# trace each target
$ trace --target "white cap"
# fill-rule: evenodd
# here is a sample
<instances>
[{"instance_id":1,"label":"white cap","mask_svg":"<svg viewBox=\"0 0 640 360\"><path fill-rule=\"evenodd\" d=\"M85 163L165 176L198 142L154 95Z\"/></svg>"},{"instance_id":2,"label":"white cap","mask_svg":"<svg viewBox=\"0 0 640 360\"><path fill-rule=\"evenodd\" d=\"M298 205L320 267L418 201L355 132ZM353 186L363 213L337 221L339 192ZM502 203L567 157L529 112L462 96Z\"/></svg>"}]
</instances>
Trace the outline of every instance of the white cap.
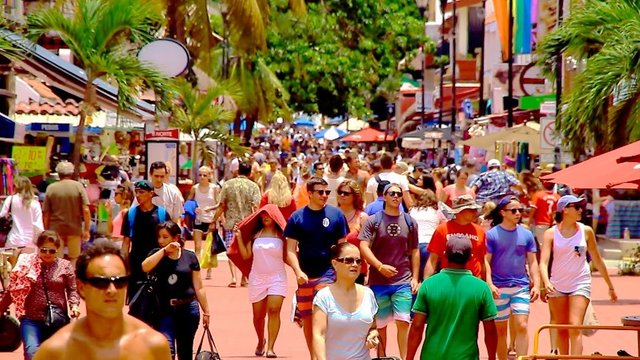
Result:
<instances>
[{"instance_id":1,"label":"white cap","mask_svg":"<svg viewBox=\"0 0 640 360\"><path fill-rule=\"evenodd\" d=\"M501 164L499 160L495 159L492 159L488 161L488 165L486 166L490 169L491 168L497 167L501 167Z\"/></svg>"}]
</instances>

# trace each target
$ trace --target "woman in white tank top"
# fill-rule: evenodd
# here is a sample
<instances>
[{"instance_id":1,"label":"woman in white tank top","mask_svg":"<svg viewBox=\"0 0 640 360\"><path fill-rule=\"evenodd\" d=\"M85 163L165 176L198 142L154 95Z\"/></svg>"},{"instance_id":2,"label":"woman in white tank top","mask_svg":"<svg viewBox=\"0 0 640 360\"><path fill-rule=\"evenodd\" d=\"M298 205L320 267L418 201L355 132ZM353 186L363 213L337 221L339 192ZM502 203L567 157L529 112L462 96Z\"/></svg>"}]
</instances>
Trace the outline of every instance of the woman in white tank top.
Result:
<instances>
[{"instance_id":1,"label":"woman in white tank top","mask_svg":"<svg viewBox=\"0 0 640 360\"><path fill-rule=\"evenodd\" d=\"M609 287L609 295L612 302L616 301L617 297L603 261L598 250L593 229L578 222L581 218L585 205L585 200L571 195L566 195L559 199L557 206L556 220L557 224L544 233L540 259L541 275L549 304L552 324L561 324L582 325L586 309L591 299L591 274L587 258L587 250L591 256L595 266L602 275ZM556 344L561 355L582 355L582 350L581 330L557 330L557 337ZM549 260L553 253L551 269L549 274Z\"/></svg>"},{"instance_id":2,"label":"woman in white tank top","mask_svg":"<svg viewBox=\"0 0 640 360\"><path fill-rule=\"evenodd\" d=\"M199 168L199 183L193 186L188 197L189 200L195 200L197 204L196 213L196 217L193 232L194 246L194 250L199 259L200 254L202 239L206 233L216 228L213 223L214 211L218 205L218 195L221 188L210 181L214 171L209 166L203 166ZM207 270L207 278L210 278L210 269Z\"/></svg>"}]
</instances>

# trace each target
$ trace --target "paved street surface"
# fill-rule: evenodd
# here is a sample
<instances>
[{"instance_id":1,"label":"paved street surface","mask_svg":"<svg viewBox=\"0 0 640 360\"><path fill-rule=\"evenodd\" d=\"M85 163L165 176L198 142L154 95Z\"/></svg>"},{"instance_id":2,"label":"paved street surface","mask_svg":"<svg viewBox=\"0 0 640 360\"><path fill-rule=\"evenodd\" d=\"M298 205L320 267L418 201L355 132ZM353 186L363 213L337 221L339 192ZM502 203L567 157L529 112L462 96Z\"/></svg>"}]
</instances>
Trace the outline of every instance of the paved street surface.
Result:
<instances>
[{"instance_id":1,"label":"paved street surface","mask_svg":"<svg viewBox=\"0 0 640 360\"><path fill-rule=\"evenodd\" d=\"M252 315L246 288L227 288L230 278L228 267L226 261L221 261L219 267L213 271L213 279L204 281L211 310L212 331L222 359L256 359L253 354L257 343L252 325ZM598 319L602 325L619 325L621 316L635 314L640 316L640 277L624 277L613 275L613 281L619 297L618 304L612 304L608 301L606 283L598 276L594 275L593 298ZM301 360L309 359L302 331L297 325L290 322L291 297L295 289L295 279L289 270L289 291L282 313L283 322L275 350L280 358ZM638 351L636 334L631 332L611 332L600 331L593 336L584 338L586 355L597 351L605 355L614 355L618 349L625 349L635 355ZM530 322L530 353L533 345L533 335L538 326L549 321L547 305L538 301L532 305L532 312ZM389 334L388 355L398 354L394 329L391 325ZM22 359L22 348L11 354L0 354L0 360L15 360ZM541 350L546 353L549 351L548 333L541 337ZM481 358L486 358L482 334L480 340ZM199 329L194 350L194 352L203 329ZM615 274L615 270L611 269L610 273Z\"/></svg>"}]
</instances>

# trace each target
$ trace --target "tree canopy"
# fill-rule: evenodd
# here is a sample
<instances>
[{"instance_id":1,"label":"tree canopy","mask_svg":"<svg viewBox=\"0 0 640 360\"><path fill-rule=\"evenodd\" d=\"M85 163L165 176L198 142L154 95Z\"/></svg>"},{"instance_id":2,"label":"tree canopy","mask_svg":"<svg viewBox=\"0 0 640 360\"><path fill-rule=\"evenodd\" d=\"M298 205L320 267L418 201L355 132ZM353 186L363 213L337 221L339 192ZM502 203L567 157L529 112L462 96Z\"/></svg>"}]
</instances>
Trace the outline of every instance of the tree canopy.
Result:
<instances>
[{"instance_id":1,"label":"tree canopy","mask_svg":"<svg viewBox=\"0 0 640 360\"><path fill-rule=\"evenodd\" d=\"M553 77L557 54L563 53L565 60L574 60L578 71L567 96L563 97L563 105L555 128L563 135L565 142L575 154L581 154L592 147L602 151L618 147L640 138L640 88L637 80L640 70L640 51L636 39L640 38L640 4L634 0L605 1L601 0L585 0L583 4L574 6L570 15L559 28L547 35L538 47L539 61L549 77Z\"/></svg>"},{"instance_id":2,"label":"tree canopy","mask_svg":"<svg viewBox=\"0 0 640 360\"><path fill-rule=\"evenodd\" d=\"M276 74L290 94L290 106L295 110L334 116L347 113L362 116L371 115L370 104L375 98L381 95L379 90L384 83L400 77L402 71L397 64L404 58L414 56L423 44L429 53L434 51L436 45L424 36L424 23L414 0L339 0L307 1L307 14L302 19L289 12L287 0L273 0L271 4L272 19L267 29L268 49L265 58L267 64Z\"/></svg>"}]
</instances>

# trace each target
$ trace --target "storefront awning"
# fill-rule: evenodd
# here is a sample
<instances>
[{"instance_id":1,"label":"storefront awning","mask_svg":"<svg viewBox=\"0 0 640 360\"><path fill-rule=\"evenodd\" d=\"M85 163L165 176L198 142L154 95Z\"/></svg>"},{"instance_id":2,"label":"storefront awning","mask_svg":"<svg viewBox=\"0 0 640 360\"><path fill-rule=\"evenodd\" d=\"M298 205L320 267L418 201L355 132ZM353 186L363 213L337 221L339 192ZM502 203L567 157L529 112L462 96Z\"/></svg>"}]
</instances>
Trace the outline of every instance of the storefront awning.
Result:
<instances>
[{"instance_id":1,"label":"storefront awning","mask_svg":"<svg viewBox=\"0 0 640 360\"><path fill-rule=\"evenodd\" d=\"M24 136L26 132L25 126L22 124L18 124L4 114L0 113L0 141L19 143L24 143Z\"/></svg>"},{"instance_id":2,"label":"storefront awning","mask_svg":"<svg viewBox=\"0 0 640 360\"><path fill-rule=\"evenodd\" d=\"M18 35L7 30L0 30L0 35L12 43L26 54L16 61L18 65L39 78L79 98L83 98L84 90L87 79L86 74L82 69L63 59L46 49ZM93 83L97 86L97 100L100 107L113 112L118 112L118 104L117 97L118 89L101 80L97 80ZM123 115L133 119L141 120L150 120L154 118L155 109L154 105L138 99L134 108L127 109Z\"/></svg>"}]
</instances>

